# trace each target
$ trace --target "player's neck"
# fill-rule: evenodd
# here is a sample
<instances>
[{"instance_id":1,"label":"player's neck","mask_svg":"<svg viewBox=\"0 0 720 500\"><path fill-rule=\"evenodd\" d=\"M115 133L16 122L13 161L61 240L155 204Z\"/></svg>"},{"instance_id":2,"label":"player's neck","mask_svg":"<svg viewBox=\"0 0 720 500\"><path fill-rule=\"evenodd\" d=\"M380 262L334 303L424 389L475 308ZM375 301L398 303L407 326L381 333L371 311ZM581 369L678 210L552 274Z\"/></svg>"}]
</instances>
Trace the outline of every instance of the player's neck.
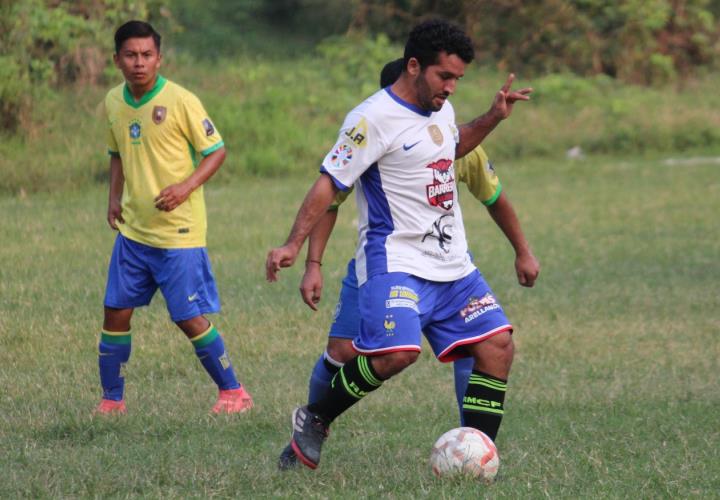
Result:
<instances>
[{"instance_id":1,"label":"player's neck","mask_svg":"<svg viewBox=\"0 0 720 500\"><path fill-rule=\"evenodd\" d=\"M128 82L127 83L128 87L133 98L137 101L141 100L144 95L149 92L154 88L156 84L158 79L158 75L156 74L153 79L146 84L140 85L134 85Z\"/></svg>"},{"instance_id":2,"label":"player's neck","mask_svg":"<svg viewBox=\"0 0 720 500\"><path fill-rule=\"evenodd\" d=\"M417 97L417 92L413 83L404 73L391 87L392 92L399 98L406 102L415 106L420 107L419 101Z\"/></svg>"}]
</instances>

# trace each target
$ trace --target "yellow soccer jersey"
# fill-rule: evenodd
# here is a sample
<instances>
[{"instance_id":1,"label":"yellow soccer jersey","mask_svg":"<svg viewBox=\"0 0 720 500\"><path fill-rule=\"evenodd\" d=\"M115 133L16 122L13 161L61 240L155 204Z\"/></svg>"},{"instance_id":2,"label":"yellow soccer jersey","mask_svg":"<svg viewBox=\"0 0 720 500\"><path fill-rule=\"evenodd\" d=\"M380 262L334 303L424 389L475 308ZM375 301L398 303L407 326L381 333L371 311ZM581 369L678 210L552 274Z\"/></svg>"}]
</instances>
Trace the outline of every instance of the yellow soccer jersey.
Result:
<instances>
[{"instance_id":1,"label":"yellow soccer jersey","mask_svg":"<svg viewBox=\"0 0 720 500\"><path fill-rule=\"evenodd\" d=\"M466 184L473 195L486 206L490 206L497 200L501 193L502 187L493 167L485 152L481 146L477 146L475 149L462 158L455 161L454 168L457 182L462 182ZM340 205L346 200L351 190L346 191L339 191L328 210L337 210Z\"/></svg>"},{"instance_id":2,"label":"yellow soccer jersey","mask_svg":"<svg viewBox=\"0 0 720 500\"><path fill-rule=\"evenodd\" d=\"M473 195L486 206L490 206L497 200L501 193L502 187L491 163L482 147L478 146L464 157L455 161L454 166L456 181L465 183Z\"/></svg>"},{"instance_id":3,"label":"yellow soccer jersey","mask_svg":"<svg viewBox=\"0 0 720 500\"><path fill-rule=\"evenodd\" d=\"M211 121L198 98L190 92L159 75L155 87L138 101L134 100L126 84L114 88L106 95L105 104L108 121L108 149L110 154L121 157L125 181L122 200L122 213L125 223L118 225L121 233L128 238L147 245L160 248L186 248L206 246L206 211L202 186L194 191L185 202L169 213L155 208L154 199L162 189L187 179L193 172L198 160L198 153L205 156L224 146L223 140Z\"/></svg>"}]
</instances>

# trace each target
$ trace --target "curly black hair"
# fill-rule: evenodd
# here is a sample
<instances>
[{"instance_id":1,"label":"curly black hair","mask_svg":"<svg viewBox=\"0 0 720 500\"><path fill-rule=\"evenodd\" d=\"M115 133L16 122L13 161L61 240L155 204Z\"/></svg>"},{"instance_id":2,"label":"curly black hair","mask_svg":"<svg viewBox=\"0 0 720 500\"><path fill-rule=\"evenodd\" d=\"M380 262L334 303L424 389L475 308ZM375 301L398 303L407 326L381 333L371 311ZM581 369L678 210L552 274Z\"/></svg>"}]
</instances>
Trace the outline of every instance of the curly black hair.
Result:
<instances>
[{"instance_id":1,"label":"curly black hair","mask_svg":"<svg viewBox=\"0 0 720 500\"><path fill-rule=\"evenodd\" d=\"M410 58L416 58L423 69L438 62L439 52L445 52L449 55L455 54L468 64L474 59L474 50L471 39L456 25L440 19L432 19L421 23L413 28L409 35L404 52L404 63L406 67Z\"/></svg>"}]
</instances>

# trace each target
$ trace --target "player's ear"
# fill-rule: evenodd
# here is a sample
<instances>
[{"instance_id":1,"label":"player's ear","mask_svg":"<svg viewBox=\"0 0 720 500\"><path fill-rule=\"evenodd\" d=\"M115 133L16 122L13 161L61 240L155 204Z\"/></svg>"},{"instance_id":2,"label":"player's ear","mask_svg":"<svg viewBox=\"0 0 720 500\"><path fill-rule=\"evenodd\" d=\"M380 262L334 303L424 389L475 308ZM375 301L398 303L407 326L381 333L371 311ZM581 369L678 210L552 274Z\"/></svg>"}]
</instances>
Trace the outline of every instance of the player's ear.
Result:
<instances>
[{"instance_id":1,"label":"player's ear","mask_svg":"<svg viewBox=\"0 0 720 500\"><path fill-rule=\"evenodd\" d=\"M406 68L407 72L413 77L415 77L420 74L421 70L421 67L419 62L416 58L412 57L411 57L408 62Z\"/></svg>"},{"instance_id":2,"label":"player's ear","mask_svg":"<svg viewBox=\"0 0 720 500\"><path fill-rule=\"evenodd\" d=\"M120 68L119 61L119 57L117 53L113 53L113 61L115 65L118 69Z\"/></svg>"}]
</instances>

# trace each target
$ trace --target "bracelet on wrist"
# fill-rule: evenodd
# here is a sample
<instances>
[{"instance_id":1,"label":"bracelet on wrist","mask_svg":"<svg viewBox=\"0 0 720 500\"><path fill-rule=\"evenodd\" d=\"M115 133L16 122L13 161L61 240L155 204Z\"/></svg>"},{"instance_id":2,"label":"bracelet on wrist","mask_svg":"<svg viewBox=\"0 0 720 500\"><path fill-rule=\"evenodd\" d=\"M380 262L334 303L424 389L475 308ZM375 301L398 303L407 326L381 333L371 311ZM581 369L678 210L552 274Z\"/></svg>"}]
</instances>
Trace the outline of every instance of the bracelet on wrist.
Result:
<instances>
[{"instance_id":1,"label":"bracelet on wrist","mask_svg":"<svg viewBox=\"0 0 720 500\"><path fill-rule=\"evenodd\" d=\"M312 259L306 259L306 264L313 263L315 263L319 265L320 266L322 266L322 262L318 260Z\"/></svg>"}]
</instances>

